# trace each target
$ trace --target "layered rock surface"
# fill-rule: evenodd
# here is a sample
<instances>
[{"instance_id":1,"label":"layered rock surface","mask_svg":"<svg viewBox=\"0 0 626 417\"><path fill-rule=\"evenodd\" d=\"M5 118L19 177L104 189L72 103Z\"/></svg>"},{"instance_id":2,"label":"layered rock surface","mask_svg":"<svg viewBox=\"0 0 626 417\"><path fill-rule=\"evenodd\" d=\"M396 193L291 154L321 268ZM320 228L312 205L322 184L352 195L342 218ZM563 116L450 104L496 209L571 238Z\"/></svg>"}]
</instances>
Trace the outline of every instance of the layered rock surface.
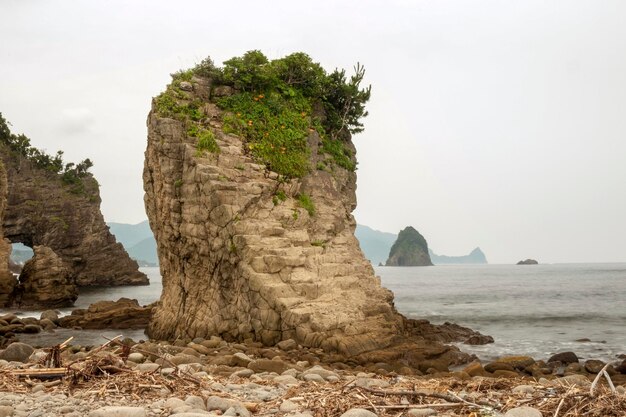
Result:
<instances>
[{"instance_id":1,"label":"layered rock surface","mask_svg":"<svg viewBox=\"0 0 626 417\"><path fill-rule=\"evenodd\" d=\"M43 246L35 246L33 257L25 263L19 278L20 282L15 295L14 305L23 308L45 306L51 308L72 306L78 295L77 288L72 279L70 271L62 260L50 248Z\"/></svg>"},{"instance_id":2,"label":"layered rock surface","mask_svg":"<svg viewBox=\"0 0 626 417\"><path fill-rule=\"evenodd\" d=\"M244 143L240 137L225 133L221 127L222 113L211 101L210 80L194 77L191 81L189 99L202 99L204 121L216 138L221 153L198 153L196 139L188 136L185 122L159 116L154 106L148 117L148 140L144 170L144 182L146 211L157 242L163 285L161 303L155 310L148 331L150 337L158 339L192 338L218 335L227 340L251 339L270 345L292 338L302 345L353 355L387 347L420 330L395 311L392 293L382 287L370 264L364 257L354 236L355 221L351 213L356 206L356 173L335 166L330 170L316 170L317 163L326 157L318 151L320 139L315 131L308 136L312 170L302 179L282 182L277 174L258 164L246 154ZM309 195L315 206L315 213L305 210L295 197L300 194ZM444 348L431 355L443 354L449 350ZM407 351L405 346L396 353L400 356Z\"/></svg>"},{"instance_id":3,"label":"layered rock surface","mask_svg":"<svg viewBox=\"0 0 626 417\"><path fill-rule=\"evenodd\" d=\"M3 237L3 227L0 221L0 306L7 305L10 301L17 282L9 267L9 263L11 251L11 246L9 241ZM6 208L8 191L6 172L4 165L0 160L0 219L2 219Z\"/></svg>"},{"instance_id":4,"label":"layered rock surface","mask_svg":"<svg viewBox=\"0 0 626 417\"><path fill-rule=\"evenodd\" d=\"M69 270L72 283L79 286L103 285L140 285L148 283L147 277L139 271L137 263L129 258L122 245L116 242L105 223L100 210L100 199L97 181L89 175L83 178L80 190L62 183L60 175L38 167L30 160L14 152L4 144L0 144L0 158L6 169L6 207L2 219L3 236L13 242L21 242L30 247L45 246L51 249L63 262ZM8 303L8 287L2 289L3 305ZM3 255L1 265L7 259Z\"/></svg>"}]
</instances>

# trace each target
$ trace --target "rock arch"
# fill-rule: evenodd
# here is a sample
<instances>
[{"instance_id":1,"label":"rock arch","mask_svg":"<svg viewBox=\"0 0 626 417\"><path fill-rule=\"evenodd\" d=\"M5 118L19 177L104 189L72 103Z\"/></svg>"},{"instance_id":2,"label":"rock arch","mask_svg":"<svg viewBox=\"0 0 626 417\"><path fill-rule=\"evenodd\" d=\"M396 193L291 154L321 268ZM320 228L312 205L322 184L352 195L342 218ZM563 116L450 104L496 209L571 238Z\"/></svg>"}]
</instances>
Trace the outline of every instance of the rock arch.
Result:
<instances>
[{"instance_id":1,"label":"rock arch","mask_svg":"<svg viewBox=\"0 0 626 417\"><path fill-rule=\"evenodd\" d=\"M11 296L7 295L12 285L8 276L3 272L10 252L10 243L20 242L30 247L43 246L53 251L69 269L72 284L80 286L147 285L149 279L139 270L137 263L130 258L122 246L109 231L100 211L100 200L98 182L90 175L84 177L80 187L72 187L62 181L60 174L38 167L31 160L14 152L5 143L0 143L0 160L4 166L0 175L0 206L5 210L0 210L2 241L0 245L0 299L0 305L7 305Z\"/></svg>"}]
</instances>

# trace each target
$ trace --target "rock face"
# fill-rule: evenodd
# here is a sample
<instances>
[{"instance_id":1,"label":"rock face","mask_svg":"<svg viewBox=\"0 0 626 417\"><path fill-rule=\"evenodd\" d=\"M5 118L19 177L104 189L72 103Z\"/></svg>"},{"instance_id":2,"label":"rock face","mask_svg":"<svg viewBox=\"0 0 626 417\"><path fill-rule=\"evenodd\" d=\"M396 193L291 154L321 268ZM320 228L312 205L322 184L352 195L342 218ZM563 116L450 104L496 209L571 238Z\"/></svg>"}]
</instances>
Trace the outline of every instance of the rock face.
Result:
<instances>
[{"instance_id":1,"label":"rock face","mask_svg":"<svg viewBox=\"0 0 626 417\"><path fill-rule=\"evenodd\" d=\"M138 329L146 327L150 318L153 306L140 306L135 299L121 298L116 301L102 301L92 304L86 309L77 309L73 311L71 315L65 316L58 320L60 327L72 328L77 326L86 329L125 329L129 328Z\"/></svg>"},{"instance_id":2,"label":"rock face","mask_svg":"<svg viewBox=\"0 0 626 417\"><path fill-rule=\"evenodd\" d=\"M11 246L9 241L2 236L4 236L2 224L0 222L0 307L9 304L17 282L9 267L9 263L11 251ZM8 191L7 182L6 171L2 162L0 160L0 219L2 219L5 211L7 200Z\"/></svg>"},{"instance_id":3,"label":"rock face","mask_svg":"<svg viewBox=\"0 0 626 417\"><path fill-rule=\"evenodd\" d=\"M392 292L382 287L370 264L363 255L354 234L356 224L351 212L356 208L354 147L348 134L334 143L342 148L343 164L333 162L323 148L324 141L313 127L306 128L306 168L301 176L282 176L253 159L252 147L264 142L248 142L222 127L241 113L224 113L214 102L237 91L230 87L212 86L212 80L197 73L180 72L191 85L182 89L180 78L176 79L164 94L154 100L148 119L148 140L143 174L146 210L157 244L163 287L160 301L154 310L147 333L153 339L189 339L219 336L229 342L249 339L269 346L291 339L301 346L318 348L368 362L385 362L406 357L408 348L415 360L440 360L444 366L460 359L458 349L441 345L436 340L462 340L458 329L435 330L430 323L406 319L394 309ZM198 131L215 141L212 151L202 151ZM274 119L244 120L245 126L269 125ZM241 93L237 100L262 101L264 94L248 95ZM285 153L285 148L268 146L270 154ZM297 115L306 121L306 112Z\"/></svg>"},{"instance_id":4,"label":"rock face","mask_svg":"<svg viewBox=\"0 0 626 417\"><path fill-rule=\"evenodd\" d=\"M539 262L533 259L527 259L525 260L521 260L516 264L519 265L537 265L538 263Z\"/></svg>"},{"instance_id":5,"label":"rock face","mask_svg":"<svg viewBox=\"0 0 626 417\"><path fill-rule=\"evenodd\" d=\"M147 277L139 271L137 263L129 258L122 245L116 242L105 223L99 207L100 203L98 183L89 173L76 182L63 181L63 175L37 165L34 158L25 157L23 153L34 152L34 147L21 152L15 149L18 137L10 133L4 119L0 117L0 157L6 172L6 183L0 178L0 184L6 191L6 206L1 220L4 237L14 243L20 242L30 247L43 246L50 248L63 262L70 272L72 282L78 286L101 285L137 285L148 284ZM9 286L4 285L2 295L7 306ZM7 252L0 247L0 256ZM0 263L4 265L5 257Z\"/></svg>"},{"instance_id":6,"label":"rock face","mask_svg":"<svg viewBox=\"0 0 626 417\"><path fill-rule=\"evenodd\" d=\"M333 174L316 169L300 180L283 184L245 154L241 138L216 129L214 134L222 152L217 157L197 158L193 140L187 137L183 123L173 119L161 118L152 110L148 119L148 142L144 173L146 210L157 241L164 290L149 329L150 337L161 339L205 337L219 335L230 340L252 338L269 345L292 338L302 345L355 353L386 346L400 331L403 319L393 309L391 292L382 288L370 264L363 256L354 235L355 222L351 213L355 206L355 174L337 167ZM315 203L316 211L313 217L292 198L299 193L307 193ZM220 111L210 103L206 103L208 117L218 122L221 117ZM316 146L320 139L315 132L309 136L313 161L317 157ZM282 189L289 198L275 205L275 193Z\"/></svg>"},{"instance_id":7,"label":"rock face","mask_svg":"<svg viewBox=\"0 0 626 417\"><path fill-rule=\"evenodd\" d=\"M139 271L136 262L132 261L122 247L109 232L99 208L100 200L97 182L92 178L84 178L86 191L79 193L74 193L60 181L57 175L35 167L31 162L23 158L17 158L1 146L0 155L4 161L7 172L9 192L7 206L3 220L4 236L13 242L21 242L31 247L42 245L51 248L68 266L76 283L80 286L95 285L136 285L148 283L147 277Z\"/></svg>"},{"instance_id":8,"label":"rock face","mask_svg":"<svg viewBox=\"0 0 626 417\"><path fill-rule=\"evenodd\" d=\"M34 257L25 263L19 278L19 284L16 291L14 305L21 308L30 307L43 307L54 308L72 306L78 295L77 288L74 284L69 270L61 259L50 248L43 246L34 246Z\"/></svg>"},{"instance_id":9,"label":"rock face","mask_svg":"<svg viewBox=\"0 0 626 417\"><path fill-rule=\"evenodd\" d=\"M251 338L269 346L290 338L302 345L353 355L388 346L405 332L406 319L394 310L392 293L382 287L370 264L364 257L354 236L355 221L351 213L356 206L356 173L337 166L330 170L312 169L304 177L283 182L278 175L255 162L247 153L242 138L221 130L223 113L211 100L211 80L194 76L188 100L202 100L203 119L215 138L221 153L199 154L195 138L188 136L184 121L159 116L154 103L148 118L148 143L145 155L144 182L146 211L157 242L164 291L148 329L149 336L158 339L191 338L218 335L227 340L243 340ZM311 168L327 157L319 151L320 137L312 130L308 138ZM315 206L315 211L305 209L296 196L307 194ZM221 89L213 89L213 94L229 94ZM355 151L349 137L346 144Z\"/></svg>"},{"instance_id":10,"label":"rock face","mask_svg":"<svg viewBox=\"0 0 626 417\"><path fill-rule=\"evenodd\" d=\"M429 254L427 242L423 236L416 230L413 227L409 226L400 232L396 241L392 246L385 266L431 266L432 264Z\"/></svg>"}]
</instances>

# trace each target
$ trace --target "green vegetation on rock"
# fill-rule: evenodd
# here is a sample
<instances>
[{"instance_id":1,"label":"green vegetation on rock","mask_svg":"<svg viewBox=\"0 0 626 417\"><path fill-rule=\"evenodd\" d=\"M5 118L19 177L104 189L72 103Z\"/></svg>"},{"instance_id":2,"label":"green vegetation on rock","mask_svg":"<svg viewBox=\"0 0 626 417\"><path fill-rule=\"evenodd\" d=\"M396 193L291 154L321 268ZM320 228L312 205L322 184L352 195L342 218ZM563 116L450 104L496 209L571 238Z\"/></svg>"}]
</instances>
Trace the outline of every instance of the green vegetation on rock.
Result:
<instances>
[{"instance_id":1,"label":"green vegetation on rock","mask_svg":"<svg viewBox=\"0 0 626 417\"><path fill-rule=\"evenodd\" d=\"M397 239L392 246L386 264L388 266L428 266L432 265L426 240L417 230L409 226L400 232Z\"/></svg>"},{"instance_id":2,"label":"green vegetation on rock","mask_svg":"<svg viewBox=\"0 0 626 417\"><path fill-rule=\"evenodd\" d=\"M347 77L345 70L338 70L328 73L305 53L299 52L271 61L259 51L253 50L224 62L224 66L218 69L208 57L191 70L178 72L166 91L155 99L156 109L160 115L175 118L189 124L203 125L204 117L201 104L180 87L182 82L191 80L194 75L211 79L214 88L222 86L232 87L232 92L216 100L216 104L227 112L223 120L225 133L234 133L246 139L246 148L255 159L271 170L288 179L302 177L311 169L309 161L310 151L307 139L310 132L317 131L321 137L320 152L327 154L336 166L352 171L357 168L352 153L346 145L349 135L364 130L360 119L366 116L365 103L370 99L370 87L360 88L364 75L364 68L357 63L354 76Z\"/></svg>"},{"instance_id":3,"label":"green vegetation on rock","mask_svg":"<svg viewBox=\"0 0 626 417\"><path fill-rule=\"evenodd\" d=\"M297 201L300 207L304 208L311 217L314 216L316 211L315 206L311 198L308 194L307 194L302 193L297 195Z\"/></svg>"},{"instance_id":4,"label":"green vegetation on rock","mask_svg":"<svg viewBox=\"0 0 626 417\"><path fill-rule=\"evenodd\" d=\"M202 109L203 103L186 92L181 87L181 82L189 82L194 74L192 70L188 70L173 74L173 80L166 90L155 98L155 106L156 110L161 116L173 118L184 122L187 130L187 135L197 139L196 147L197 151L197 156L202 156L205 151L212 153L219 153L219 147L216 142L214 134L206 124L204 120L205 115Z\"/></svg>"},{"instance_id":5,"label":"green vegetation on rock","mask_svg":"<svg viewBox=\"0 0 626 417\"><path fill-rule=\"evenodd\" d=\"M43 151L32 146L29 138L22 134L16 135L10 132L9 124L0 112L0 143L5 145L16 156L25 158L34 163L35 166L41 169L49 171L55 174L59 174L63 183L68 186L71 193L81 195L86 193L85 185L83 180L88 177L94 180L89 170L94 165L90 159L85 159L77 164L73 163L64 163L63 158L64 152L60 150L53 156L50 155Z\"/></svg>"}]
</instances>

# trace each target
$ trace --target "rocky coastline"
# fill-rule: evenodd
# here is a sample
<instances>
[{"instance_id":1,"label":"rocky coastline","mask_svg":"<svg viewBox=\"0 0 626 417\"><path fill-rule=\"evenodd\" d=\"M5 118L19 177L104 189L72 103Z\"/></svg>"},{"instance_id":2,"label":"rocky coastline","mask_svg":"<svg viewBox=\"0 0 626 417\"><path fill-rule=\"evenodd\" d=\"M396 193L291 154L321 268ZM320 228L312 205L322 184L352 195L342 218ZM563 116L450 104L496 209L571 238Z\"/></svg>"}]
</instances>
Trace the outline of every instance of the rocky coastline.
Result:
<instances>
[{"instance_id":1,"label":"rocky coastline","mask_svg":"<svg viewBox=\"0 0 626 417\"><path fill-rule=\"evenodd\" d=\"M224 415L326 416L363 417L394 415L419 416L468 416L472 415L551 416L563 398L568 399L570 408L586 405L574 395L593 401L587 394L600 364L591 361L566 363L573 358L563 357L561 361L538 362L528 357L509 357L487 364L473 362L457 371L406 369L396 371L387 363L340 362L320 349L304 348L292 340L283 341L274 347L264 347L259 342L228 343L218 337L189 341L135 343L129 340L98 347L67 346L60 354L60 374L55 378L20 377L41 368L51 350L37 349L17 341L0 353L0 415L27 416L164 416L192 417ZM613 383L619 384L613 394L603 381L597 389L598 401L608 396L622 408L626 403L623 385L626 377L623 362L621 367L607 367Z\"/></svg>"},{"instance_id":2,"label":"rocky coastline","mask_svg":"<svg viewBox=\"0 0 626 417\"><path fill-rule=\"evenodd\" d=\"M67 343L54 347L31 346L12 338L0 353L0 416L46 416L166 416L189 417L225 415L238 416L264 415L296 417L317 416L371 417L376 416L553 416L558 407L562 416L576 416L580 410L587 410L591 416L609 416L608 410L626 410L626 355L611 363L590 359L582 362L573 352L559 352L546 360L536 360L527 356L510 356L484 363L448 346L447 355L442 355L441 345L428 342L413 344L400 356L387 349L349 357L298 344L295 340L284 340L271 347L250 339L242 342L229 342L215 336L206 339L163 341L139 341L117 338L99 346L83 346ZM21 319L12 314L0 317L0 331L22 327L22 332L53 331L55 327L88 328L109 327L112 322L119 328L146 328L153 306L138 306L135 300L122 299L116 302L102 301L66 317L58 317L54 311L45 311L40 318ZM439 327L420 320L419 325L434 331L432 339L449 340L470 330L451 324ZM603 376L592 390L592 383L597 376ZM604 371L615 387L611 389ZM111 319L126 316L126 321ZM458 362L450 361L451 354Z\"/></svg>"}]
</instances>

